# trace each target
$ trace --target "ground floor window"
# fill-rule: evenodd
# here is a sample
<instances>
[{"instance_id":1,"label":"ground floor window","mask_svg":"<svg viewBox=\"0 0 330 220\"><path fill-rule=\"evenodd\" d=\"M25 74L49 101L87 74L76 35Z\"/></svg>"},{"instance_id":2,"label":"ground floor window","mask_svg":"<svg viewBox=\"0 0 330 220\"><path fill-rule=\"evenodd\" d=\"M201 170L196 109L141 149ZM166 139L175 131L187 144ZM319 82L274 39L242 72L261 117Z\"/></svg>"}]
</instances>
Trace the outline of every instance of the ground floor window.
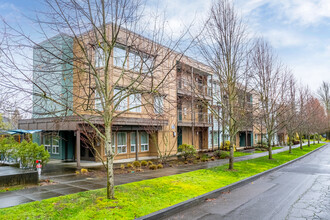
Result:
<instances>
[{"instance_id":1,"label":"ground floor window","mask_svg":"<svg viewBox=\"0 0 330 220\"><path fill-rule=\"evenodd\" d=\"M119 154L122 153L127 153L127 133L125 132L118 132L117 135L117 151Z\"/></svg>"},{"instance_id":2,"label":"ground floor window","mask_svg":"<svg viewBox=\"0 0 330 220\"><path fill-rule=\"evenodd\" d=\"M141 152L149 151L149 137L147 133L145 132L141 132L140 139L141 137Z\"/></svg>"},{"instance_id":3,"label":"ground floor window","mask_svg":"<svg viewBox=\"0 0 330 220\"><path fill-rule=\"evenodd\" d=\"M50 153L52 153L51 146L52 145L43 145L45 146L45 150L49 152L48 153L52 154Z\"/></svg>"},{"instance_id":4,"label":"ground floor window","mask_svg":"<svg viewBox=\"0 0 330 220\"><path fill-rule=\"evenodd\" d=\"M130 135L130 148L131 152L136 152L136 133L135 132L131 132Z\"/></svg>"},{"instance_id":5,"label":"ground floor window","mask_svg":"<svg viewBox=\"0 0 330 220\"><path fill-rule=\"evenodd\" d=\"M45 146L45 150L46 150L51 154L58 154L60 153L59 150L60 147L59 144L60 137L55 133L45 133L43 137L43 145Z\"/></svg>"}]
</instances>

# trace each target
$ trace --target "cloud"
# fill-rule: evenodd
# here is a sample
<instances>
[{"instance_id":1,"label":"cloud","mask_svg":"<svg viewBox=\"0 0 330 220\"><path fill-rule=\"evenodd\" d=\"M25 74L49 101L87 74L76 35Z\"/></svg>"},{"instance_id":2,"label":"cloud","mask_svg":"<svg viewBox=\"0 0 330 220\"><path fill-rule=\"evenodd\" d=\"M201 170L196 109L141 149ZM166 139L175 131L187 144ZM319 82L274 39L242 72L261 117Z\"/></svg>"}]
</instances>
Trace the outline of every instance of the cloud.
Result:
<instances>
[{"instance_id":1,"label":"cloud","mask_svg":"<svg viewBox=\"0 0 330 220\"><path fill-rule=\"evenodd\" d=\"M276 17L273 17L273 19L279 19L286 22L291 23L295 23L304 26L317 26L324 22L329 24L330 16L330 0L236 0L237 4L242 10L244 14L249 14L254 11L262 7L268 7L272 9L270 10L276 11Z\"/></svg>"}]
</instances>

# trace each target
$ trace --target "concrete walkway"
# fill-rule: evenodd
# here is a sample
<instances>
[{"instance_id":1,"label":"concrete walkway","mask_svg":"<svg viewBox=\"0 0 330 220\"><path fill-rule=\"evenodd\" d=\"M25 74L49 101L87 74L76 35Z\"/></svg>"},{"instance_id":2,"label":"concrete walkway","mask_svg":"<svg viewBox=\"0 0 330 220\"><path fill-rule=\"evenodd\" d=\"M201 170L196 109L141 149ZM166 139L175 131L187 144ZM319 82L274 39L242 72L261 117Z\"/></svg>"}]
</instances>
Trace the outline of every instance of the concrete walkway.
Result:
<instances>
[{"instance_id":1,"label":"concrete walkway","mask_svg":"<svg viewBox=\"0 0 330 220\"><path fill-rule=\"evenodd\" d=\"M0 208L9 207L25 203L66 195L91 190L98 189L106 187L106 178L92 178L81 175L71 174L64 174L62 175L46 176L47 178L59 183L54 185L43 186L20 190L5 192L0 193ZM143 180L184 173L196 170L210 168L222 165L228 163L228 159L224 159L193 165L185 165L177 167L170 167L155 171L147 170L145 172L125 174L119 174L115 176L115 185L119 185ZM235 162L252 159L268 155L268 152L253 154L235 158ZM280 149L273 150L273 154L286 151L290 148L288 147L284 147ZM292 147L295 148L299 148L299 144Z\"/></svg>"}]
</instances>

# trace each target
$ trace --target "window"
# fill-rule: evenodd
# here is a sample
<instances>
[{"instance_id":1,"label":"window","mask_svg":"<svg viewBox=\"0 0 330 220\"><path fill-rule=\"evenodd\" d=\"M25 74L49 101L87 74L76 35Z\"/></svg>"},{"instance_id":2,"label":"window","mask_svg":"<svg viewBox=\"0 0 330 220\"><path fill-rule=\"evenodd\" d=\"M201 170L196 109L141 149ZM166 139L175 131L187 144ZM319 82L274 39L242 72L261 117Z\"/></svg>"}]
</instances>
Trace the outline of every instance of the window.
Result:
<instances>
[{"instance_id":1,"label":"window","mask_svg":"<svg viewBox=\"0 0 330 220\"><path fill-rule=\"evenodd\" d=\"M59 143L60 137L54 133L48 133L44 135L43 142L44 147L45 145L45 150L46 150L51 154L59 154Z\"/></svg>"},{"instance_id":2,"label":"window","mask_svg":"<svg viewBox=\"0 0 330 220\"><path fill-rule=\"evenodd\" d=\"M49 152L48 153L52 154L51 153L51 146L49 145L43 145L45 146L45 150Z\"/></svg>"},{"instance_id":3,"label":"window","mask_svg":"<svg viewBox=\"0 0 330 220\"><path fill-rule=\"evenodd\" d=\"M141 59L139 54L134 52L130 52L129 55L129 68L131 71L140 72L141 66Z\"/></svg>"},{"instance_id":4,"label":"window","mask_svg":"<svg viewBox=\"0 0 330 220\"><path fill-rule=\"evenodd\" d=\"M103 49L99 47L97 49L96 47L95 54L95 65L97 68L102 67L104 67L105 63L105 54Z\"/></svg>"},{"instance_id":5,"label":"window","mask_svg":"<svg viewBox=\"0 0 330 220\"><path fill-rule=\"evenodd\" d=\"M131 151L132 152L136 152L136 133L135 132L131 132L130 135L130 143L131 149L130 147Z\"/></svg>"},{"instance_id":6,"label":"window","mask_svg":"<svg viewBox=\"0 0 330 220\"><path fill-rule=\"evenodd\" d=\"M127 133L125 132L118 132L117 135L117 150L119 154L122 153L127 153Z\"/></svg>"},{"instance_id":7,"label":"window","mask_svg":"<svg viewBox=\"0 0 330 220\"><path fill-rule=\"evenodd\" d=\"M147 74L152 75L153 65L154 61L153 63L153 58L149 56L145 56L143 60L143 62L142 69L143 73Z\"/></svg>"},{"instance_id":8,"label":"window","mask_svg":"<svg viewBox=\"0 0 330 220\"><path fill-rule=\"evenodd\" d=\"M220 144L218 142L218 135L219 135L218 131L214 131L213 134L213 143L216 145Z\"/></svg>"},{"instance_id":9,"label":"window","mask_svg":"<svg viewBox=\"0 0 330 220\"><path fill-rule=\"evenodd\" d=\"M95 90L95 109L101 111L103 111L102 103L101 98L98 92Z\"/></svg>"},{"instance_id":10,"label":"window","mask_svg":"<svg viewBox=\"0 0 330 220\"><path fill-rule=\"evenodd\" d=\"M47 134L44 136L43 143L45 147L45 151L46 149L50 154L52 153L51 142L51 135L49 134Z\"/></svg>"},{"instance_id":11,"label":"window","mask_svg":"<svg viewBox=\"0 0 330 220\"><path fill-rule=\"evenodd\" d=\"M155 96L154 99L154 112L157 114L162 114L163 112L164 103L163 102L164 97L162 96Z\"/></svg>"},{"instance_id":12,"label":"window","mask_svg":"<svg viewBox=\"0 0 330 220\"><path fill-rule=\"evenodd\" d=\"M128 105L127 101L127 97L124 96L126 96L125 92L121 89L114 89L114 102L116 106L116 110L121 111L127 110ZM119 105L118 103L119 101Z\"/></svg>"},{"instance_id":13,"label":"window","mask_svg":"<svg viewBox=\"0 0 330 220\"><path fill-rule=\"evenodd\" d=\"M59 137L57 136L52 136L52 153L55 154L59 154Z\"/></svg>"},{"instance_id":14,"label":"window","mask_svg":"<svg viewBox=\"0 0 330 220\"><path fill-rule=\"evenodd\" d=\"M141 152L149 151L149 137L147 133L146 132L142 132L141 135Z\"/></svg>"},{"instance_id":15,"label":"window","mask_svg":"<svg viewBox=\"0 0 330 220\"><path fill-rule=\"evenodd\" d=\"M126 51L124 47L120 46L116 46L115 48L114 46L113 52L114 62L114 66L116 66L122 68L127 66L126 59Z\"/></svg>"},{"instance_id":16,"label":"window","mask_svg":"<svg viewBox=\"0 0 330 220\"><path fill-rule=\"evenodd\" d=\"M129 97L129 107L131 112L141 112L141 94L131 94Z\"/></svg>"}]
</instances>

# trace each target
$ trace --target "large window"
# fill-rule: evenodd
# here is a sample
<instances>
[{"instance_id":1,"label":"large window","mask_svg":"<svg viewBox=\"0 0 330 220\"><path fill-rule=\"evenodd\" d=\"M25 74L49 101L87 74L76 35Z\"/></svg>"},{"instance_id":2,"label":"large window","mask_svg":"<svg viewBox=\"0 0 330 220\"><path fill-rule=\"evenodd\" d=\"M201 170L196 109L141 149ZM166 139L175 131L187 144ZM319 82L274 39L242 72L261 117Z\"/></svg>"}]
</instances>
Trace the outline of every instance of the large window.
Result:
<instances>
[{"instance_id":1,"label":"large window","mask_svg":"<svg viewBox=\"0 0 330 220\"><path fill-rule=\"evenodd\" d=\"M45 150L46 150L51 154L59 154L59 145L60 137L54 133L48 133L44 135L43 140L43 145L45 146Z\"/></svg>"},{"instance_id":2,"label":"large window","mask_svg":"<svg viewBox=\"0 0 330 220\"><path fill-rule=\"evenodd\" d=\"M103 49L99 47L97 47L95 51L95 65L98 69L100 67L104 67L105 63L105 54Z\"/></svg>"},{"instance_id":3,"label":"large window","mask_svg":"<svg viewBox=\"0 0 330 220\"><path fill-rule=\"evenodd\" d=\"M163 104L164 100L164 97L162 96L155 96L154 99L154 112L157 114L161 114L163 113L164 103Z\"/></svg>"},{"instance_id":4,"label":"large window","mask_svg":"<svg viewBox=\"0 0 330 220\"><path fill-rule=\"evenodd\" d=\"M141 139L141 152L149 151L149 137L147 133L145 132L141 132L141 137L140 135Z\"/></svg>"},{"instance_id":5,"label":"large window","mask_svg":"<svg viewBox=\"0 0 330 220\"><path fill-rule=\"evenodd\" d=\"M141 94L131 94L129 97L129 107L131 112L141 112Z\"/></svg>"},{"instance_id":6,"label":"large window","mask_svg":"<svg viewBox=\"0 0 330 220\"><path fill-rule=\"evenodd\" d=\"M124 67L125 69L127 66L126 51L124 47L120 46L116 46L115 48L114 46L113 52L114 62L114 66L116 66L122 68Z\"/></svg>"},{"instance_id":7,"label":"large window","mask_svg":"<svg viewBox=\"0 0 330 220\"><path fill-rule=\"evenodd\" d=\"M127 110L128 104L127 100L127 96L125 92L121 89L114 89L114 102L116 106L117 104L116 110L120 111L124 111Z\"/></svg>"},{"instance_id":8,"label":"large window","mask_svg":"<svg viewBox=\"0 0 330 220\"><path fill-rule=\"evenodd\" d=\"M117 135L117 150L118 154L123 153L127 153L127 133L125 132L118 132Z\"/></svg>"},{"instance_id":9,"label":"large window","mask_svg":"<svg viewBox=\"0 0 330 220\"><path fill-rule=\"evenodd\" d=\"M136 133L135 132L131 132L130 135L130 146L131 148L130 147L131 152L136 152Z\"/></svg>"}]
</instances>

